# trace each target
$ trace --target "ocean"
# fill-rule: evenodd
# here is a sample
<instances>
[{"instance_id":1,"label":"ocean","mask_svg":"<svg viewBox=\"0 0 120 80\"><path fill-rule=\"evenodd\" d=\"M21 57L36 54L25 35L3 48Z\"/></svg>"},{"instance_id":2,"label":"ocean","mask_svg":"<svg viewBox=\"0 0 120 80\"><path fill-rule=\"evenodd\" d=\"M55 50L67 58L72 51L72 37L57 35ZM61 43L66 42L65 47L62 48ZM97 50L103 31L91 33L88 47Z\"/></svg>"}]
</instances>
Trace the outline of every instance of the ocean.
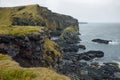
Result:
<instances>
[{"instance_id":1,"label":"ocean","mask_svg":"<svg viewBox=\"0 0 120 80\"><path fill-rule=\"evenodd\" d=\"M98 58L91 61L93 62L97 62L101 63L106 62L115 62L120 63L120 23L90 23L86 24L80 24L79 26L79 30L81 34L79 37L83 40L79 43L86 46L86 50L79 50L78 54L79 53L84 52L91 50L100 50L104 52L105 53L103 58ZM90 41L93 39L98 39L96 38L108 40L112 40L112 42L108 44L103 44L97 43Z\"/></svg>"}]
</instances>

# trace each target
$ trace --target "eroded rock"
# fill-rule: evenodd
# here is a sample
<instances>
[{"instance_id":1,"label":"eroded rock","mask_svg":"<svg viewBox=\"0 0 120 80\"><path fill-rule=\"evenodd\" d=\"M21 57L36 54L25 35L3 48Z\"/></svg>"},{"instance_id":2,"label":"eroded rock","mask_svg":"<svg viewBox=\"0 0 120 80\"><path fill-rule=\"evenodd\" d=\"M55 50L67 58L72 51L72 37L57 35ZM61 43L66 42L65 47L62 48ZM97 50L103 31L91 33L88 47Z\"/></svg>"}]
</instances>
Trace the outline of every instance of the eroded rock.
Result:
<instances>
[{"instance_id":1,"label":"eroded rock","mask_svg":"<svg viewBox=\"0 0 120 80\"><path fill-rule=\"evenodd\" d=\"M54 42L50 40L46 37L41 35L42 34L30 34L28 35L15 36L13 35L0 35L0 53L7 54L9 55L21 65L21 66L26 67L34 67L45 66L56 67L59 63L61 58L61 54L62 52L60 47Z\"/></svg>"}]
</instances>

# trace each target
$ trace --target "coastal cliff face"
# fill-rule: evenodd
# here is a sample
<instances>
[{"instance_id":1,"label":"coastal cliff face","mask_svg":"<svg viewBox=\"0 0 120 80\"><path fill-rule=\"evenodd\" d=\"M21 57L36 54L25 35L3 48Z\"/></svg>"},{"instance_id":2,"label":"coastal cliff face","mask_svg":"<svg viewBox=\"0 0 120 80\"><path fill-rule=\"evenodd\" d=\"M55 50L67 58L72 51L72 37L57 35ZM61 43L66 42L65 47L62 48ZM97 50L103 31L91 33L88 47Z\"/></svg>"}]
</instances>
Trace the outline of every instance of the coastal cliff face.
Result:
<instances>
[{"instance_id":1,"label":"coastal cliff face","mask_svg":"<svg viewBox=\"0 0 120 80\"><path fill-rule=\"evenodd\" d=\"M29 5L27 6L11 7L0 8L0 24L3 25L12 25L27 26L45 26L51 30L52 30L52 33L51 34L55 35L59 35L62 33L59 33L67 27L72 26L76 26L77 29L78 27L78 20L73 18L74 17L69 16L56 13L54 13L45 7L42 7L38 5Z\"/></svg>"},{"instance_id":2,"label":"coastal cliff face","mask_svg":"<svg viewBox=\"0 0 120 80\"><path fill-rule=\"evenodd\" d=\"M13 35L0 35L0 53L7 54L9 55L21 65L21 66L26 67L37 67L41 66L52 67L54 68L58 66L61 58L61 52L62 54L60 47L55 43L49 39L48 39L47 35L46 37L42 34L28 34L26 35L15 36Z\"/></svg>"},{"instance_id":3,"label":"coastal cliff face","mask_svg":"<svg viewBox=\"0 0 120 80\"><path fill-rule=\"evenodd\" d=\"M60 67L63 60L62 57L63 51L62 46L58 46L61 44L61 45L65 43L69 44L73 44L79 41L80 40L78 36L79 30L78 24L78 20L73 18L73 17L56 13L54 13L46 8L38 5L28 5L28 6L8 7L0 8L0 55L4 55L3 54L11 56L12 59L19 63L20 66L25 67L50 67L56 70ZM60 41L60 43L55 42L51 40L51 36L52 37L57 35L58 39L59 37L58 42ZM69 78L65 79L61 79L64 80L69 80ZM2 75L2 78L4 74L0 75L0 79ZM57 80L61 80L60 78L56 79ZM33 69L34 73L36 69ZM3 68L6 69L7 67ZM54 80L54 77L53 79L50 80ZM1 56L0 59L1 61ZM45 72L44 70L43 73ZM9 79L12 80L14 79Z\"/></svg>"},{"instance_id":4,"label":"coastal cliff face","mask_svg":"<svg viewBox=\"0 0 120 80\"><path fill-rule=\"evenodd\" d=\"M9 7L0 8L0 35L0 52L6 54L7 54L13 57L13 59L20 63L21 66L29 67L34 66L48 66L55 67L60 62L62 50L61 49L57 44L49 39L51 37L50 34L53 35L58 35L56 36L64 35L64 30L70 26L74 26L75 28L74 33L78 32L78 23L77 19L74 19L73 17L56 13L54 13L46 8L47 7L42 7L38 5L29 5L27 6ZM77 34L75 34L71 31L68 32L71 34L73 34L77 36ZM41 30L41 28L48 29L46 30ZM69 36L69 34L67 35L64 36ZM69 40L71 37L70 35Z\"/></svg>"}]
</instances>

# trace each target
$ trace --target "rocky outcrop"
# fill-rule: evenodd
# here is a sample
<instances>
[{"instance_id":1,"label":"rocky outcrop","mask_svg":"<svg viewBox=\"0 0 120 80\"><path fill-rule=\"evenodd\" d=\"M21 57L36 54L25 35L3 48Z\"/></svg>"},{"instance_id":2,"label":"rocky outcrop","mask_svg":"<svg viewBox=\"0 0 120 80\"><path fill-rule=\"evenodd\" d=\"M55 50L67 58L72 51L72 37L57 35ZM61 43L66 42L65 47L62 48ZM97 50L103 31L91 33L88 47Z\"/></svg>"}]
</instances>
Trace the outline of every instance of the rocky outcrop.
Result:
<instances>
[{"instance_id":1,"label":"rocky outcrop","mask_svg":"<svg viewBox=\"0 0 120 80\"><path fill-rule=\"evenodd\" d=\"M63 59L68 60L75 62L82 60L86 60L87 61L91 60L95 58L100 58L104 57L104 52L100 51L94 51L92 50L87 52L81 53L77 54L79 53L75 54L77 53L64 53L63 55Z\"/></svg>"},{"instance_id":2,"label":"rocky outcrop","mask_svg":"<svg viewBox=\"0 0 120 80\"><path fill-rule=\"evenodd\" d=\"M71 27L67 27L66 30L65 28L61 35L59 39L59 42L64 43L72 44L77 43L81 40L80 39L78 35L77 28L74 26L69 26Z\"/></svg>"},{"instance_id":3,"label":"rocky outcrop","mask_svg":"<svg viewBox=\"0 0 120 80\"><path fill-rule=\"evenodd\" d=\"M90 60L96 58L100 58L104 57L104 52L100 51L96 51L90 50L92 51L85 52L79 55L78 60L82 60L80 59L86 60Z\"/></svg>"},{"instance_id":4,"label":"rocky outcrop","mask_svg":"<svg viewBox=\"0 0 120 80\"><path fill-rule=\"evenodd\" d=\"M78 52L79 51L79 49L85 50L86 48L84 45L70 45L68 44L67 46L62 46L62 49L64 52ZM68 46L69 45L69 46Z\"/></svg>"},{"instance_id":5,"label":"rocky outcrop","mask_svg":"<svg viewBox=\"0 0 120 80\"><path fill-rule=\"evenodd\" d=\"M14 35L0 35L0 53L7 54L9 55L21 65L21 66L26 67L34 67L45 66L54 67L54 68L59 64L61 57L61 50L59 46L55 43L47 38L47 36L45 36L42 34L29 34L27 35L16 36Z\"/></svg>"},{"instance_id":6,"label":"rocky outcrop","mask_svg":"<svg viewBox=\"0 0 120 80\"><path fill-rule=\"evenodd\" d=\"M120 76L120 68L118 66L109 64L105 65L107 64L99 65L99 63L91 63L90 65L85 62L79 62L75 63L71 62L66 62L62 65L61 65L58 71L61 72L61 73L66 75L70 77L71 79L72 80L118 80L120 79L119 74Z\"/></svg>"},{"instance_id":7,"label":"rocky outcrop","mask_svg":"<svg viewBox=\"0 0 120 80\"><path fill-rule=\"evenodd\" d=\"M109 44L109 42L113 42L111 40L107 40L99 39L94 39L91 41L104 44Z\"/></svg>"}]
</instances>

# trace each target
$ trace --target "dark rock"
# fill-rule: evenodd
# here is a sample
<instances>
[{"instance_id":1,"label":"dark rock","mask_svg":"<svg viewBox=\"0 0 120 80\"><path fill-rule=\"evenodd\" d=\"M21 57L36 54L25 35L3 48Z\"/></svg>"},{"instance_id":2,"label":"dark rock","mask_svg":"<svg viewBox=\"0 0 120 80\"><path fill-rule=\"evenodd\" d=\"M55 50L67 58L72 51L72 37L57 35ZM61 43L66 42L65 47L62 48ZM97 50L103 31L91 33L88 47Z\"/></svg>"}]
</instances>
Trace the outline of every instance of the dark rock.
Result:
<instances>
[{"instance_id":1,"label":"dark rock","mask_svg":"<svg viewBox=\"0 0 120 80\"><path fill-rule=\"evenodd\" d=\"M77 54L74 52L69 52L65 53L61 56L63 56L63 59L67 60L71 60L72 61L77 62L81 60L86 60L87 61L91 60L95 58L100 58L104 56L104 53L101 51L90 51L82 53L78 54L77 52Z\"/></svg>"},{"instance_id":2,"label":"dark rock","mask_svg":"<svg viewBox=\"0 0 120 80\"><path fill-rule=\"evenodd\" d=\"M92 66L87 64L86 62L79 62L75 63L69 62L65 62L67 63L62 64L60 68L58 69L58 73L59 72L68 76L72 79L70 80L120 80L120 76L119 78L120 72L120 68L112 65L107 65L109 64L105 65L101 65L101 67L98 62L97 65L99 65L99 67L93 67L93 64ZM94 64L96 65L96 63L92 63Z\"/></svg>"},{"instance_id":3,"label":"dark rock","mask_svg":"<svg viewBox=\"0 0 120 80\"><path fill-rule=\"evenodd\" d=\"M40 34L32 34L30 35L31 34L22 36L6 35L0 35L0 53L6 54L10 56L15 60L23 67L33 67L44 66L55 67L57 66L59 61L61 60L59 59L61 55L60 53L62 52L58 45L47 38L46 36L42 37L40 37L44 35ZM53 50L54 48L56 50ZM49 44L46 43L48 42ZM52 47L53 49L51 49Z\"/></svg>"},{"instance_id":4,"label":"dark rock","mask_svg":"<svg viewBox=\"0 0 120 80\"><path fill-rule=\"evenodd\" d=\"M107 40L99 39L93 39L92 41L94 42L106 44L110 44L108 43L112 41L111 40Z\"/></svg>"},{"instance_id":5,"label":"dark rock","mask_svg":"<svg viewBox=\"0 0 120 80\"><path fill-rule=\"evenodd\" d=\"M90 60L96 58L100 58L104 56L104 52L100 51L87 51L89 52L85 52L80 54L79 53L78 60Z\"/></svg>"},{"instance_id":6,"label":"dark rock","mask_svg":"<svg viewBox=\"0 0 120 80\"><path fill-rule=\"evenodd\" d=\"M79 48L80 47L75 46L71 46L69 47L63 48L63 51L66 52L78 52Z\"/></svg>"},{"instance_id":7,"label":"dark rock","mask_svg":"<svg viewBox=\"0 0 120 80\"><path fill-rule=\"evenodd\" d=\"M35 34L35 35L33 34L29 34L28 37L29 39L34 41L38 41L42 39L40 34Z\"/></svg>"},{"instance_id":8,"label":"dark rock","mask_svg":"<svg viewBox=\"0 0 120 80\"><path fill-rule=\"evenodd\" d=\"M70 26L65 29L64 30L62 33L59 38L61 42L71 44L77 43L81 40L80 39L78 35L79 32L77 30L76 28L75 30L76 26Z\"/></svg>"},{"instance_id":9,"label":"dark rock","mask_svg":"<svg viewBox=\"0 0 120 80\"><path fill-rule=\"evenodd\" d=\"M64 44L60 44L60 45L63 49L64 52L78 52L80 48L81 49L85 50L87 48L83 45L79 45L71 44L62 43Z\"/></svg>"},{"instance_id":10,"label":"dark rock","mask_svg":"<svg viewBox=\"0 0 120 80\"><path fill-rule=\"evenodd\" d=\"M85 50L86 49L85 45L78 45L79 48Z\"/></svg>"}]
</instances>

